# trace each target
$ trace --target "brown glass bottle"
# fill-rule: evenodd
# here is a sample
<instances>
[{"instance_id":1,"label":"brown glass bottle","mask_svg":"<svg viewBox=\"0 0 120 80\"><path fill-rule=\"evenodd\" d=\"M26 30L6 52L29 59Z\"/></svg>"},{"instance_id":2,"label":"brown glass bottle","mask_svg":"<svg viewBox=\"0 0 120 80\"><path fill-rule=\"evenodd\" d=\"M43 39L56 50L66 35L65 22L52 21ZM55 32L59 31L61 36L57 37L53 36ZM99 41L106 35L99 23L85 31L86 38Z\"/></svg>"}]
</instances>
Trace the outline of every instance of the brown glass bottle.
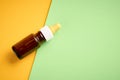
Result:
<instances>
[{"instance_id":1,"label":"brown glass bottle","mask_svg":"<svg viewBox=\"0 0 120 80\"><path fill-rule=\"evenodd\" d=\"M35 34L31 34L29 35L25 38L19 42L12 46L13 51L16 53L17 57L21 59L22 58L29 54L31 52L36 48L40 46L44 41L46 41L45 37L44 36L41 32L42 31L39 31Z\"/></svg>"},{"instance_id":2,"label":"brown glass bottle","mask_svg":"<svg viewBox=\"0 0 120 80\"><path fill-rule=\"evenodd\" d=\"M12 47L13 50L16 54L19 59L20 59L31 53L33 50L39 47L40 47L43 42L48 41L53 38L53 34L61 27L59 26L61 25L57 24L52 26L51 27L45 26L43 28L42 27L40 31L39 31L35 34L31 34L29 35L25 38L20 41L14 45Z\"/></svg>"}]
</instances>

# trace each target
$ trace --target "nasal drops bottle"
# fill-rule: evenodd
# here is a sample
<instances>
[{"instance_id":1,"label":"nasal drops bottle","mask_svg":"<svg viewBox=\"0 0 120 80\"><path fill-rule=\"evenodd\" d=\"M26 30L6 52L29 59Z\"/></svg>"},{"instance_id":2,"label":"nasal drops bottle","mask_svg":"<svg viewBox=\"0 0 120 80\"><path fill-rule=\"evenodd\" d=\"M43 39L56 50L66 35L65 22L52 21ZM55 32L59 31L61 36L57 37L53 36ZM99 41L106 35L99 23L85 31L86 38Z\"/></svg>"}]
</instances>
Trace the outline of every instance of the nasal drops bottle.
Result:
<instances>
[{"instance_id":1,"label":"nasal drops bottle","mask_svg":"<svg viewBox=\"0 0 120 80\"><path fill-rule=\"evenodd\" d=\"M60 28L60 24L55 24L55 25L48 27L49 26L45 26L39 30L36 34L31 34L26 37L17 43L12 46L13 51L14 51L19 59L21 59L29 54L37 48L41 46L42 44L43 43L52 39L54 35L55 32Z\"/></svg>"}]
</instances>

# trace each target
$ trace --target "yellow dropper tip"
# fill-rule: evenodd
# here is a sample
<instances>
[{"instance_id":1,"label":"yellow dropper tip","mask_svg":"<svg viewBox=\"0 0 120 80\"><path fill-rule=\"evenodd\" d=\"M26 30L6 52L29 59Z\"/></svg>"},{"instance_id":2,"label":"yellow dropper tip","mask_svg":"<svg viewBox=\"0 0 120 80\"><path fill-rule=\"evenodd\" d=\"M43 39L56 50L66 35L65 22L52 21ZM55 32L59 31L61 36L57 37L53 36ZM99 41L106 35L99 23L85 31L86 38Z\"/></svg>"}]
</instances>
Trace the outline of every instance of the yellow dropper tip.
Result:
<instances>
[{"instance_id":1,"label":"yellow dropper tip","mask_svg":"<svg viewBox=\"0 0 120 80\"><path fill-rule=\"evenodd\" d=\"M51 26L50 25L50 29L54 35L54 33L55 33L60 29L61 25L60 24L56 24Z\"/></svg>"}]
</instances>

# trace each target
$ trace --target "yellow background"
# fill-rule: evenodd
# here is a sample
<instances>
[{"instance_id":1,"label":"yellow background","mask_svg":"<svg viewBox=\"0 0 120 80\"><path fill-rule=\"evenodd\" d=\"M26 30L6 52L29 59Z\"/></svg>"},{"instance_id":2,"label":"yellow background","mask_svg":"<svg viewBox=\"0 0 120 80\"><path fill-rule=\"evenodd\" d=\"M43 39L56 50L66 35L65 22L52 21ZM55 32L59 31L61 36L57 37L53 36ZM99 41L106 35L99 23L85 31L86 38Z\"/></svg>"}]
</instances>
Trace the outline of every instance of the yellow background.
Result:
<instances>
[{"instance_id":1,"label":"yellow background","mask_svg":"<svg viewBox=\"0 0 120 80\"><path fill-rule=\"evenodd\" d=\"M35 52L34 52L28 56L21 60L19 60L11 49L11 46L23 38L31 33L34 33L39 30L39 28L43 26L45 22L49 8L51 0L0 0L0 80L27 80L29 79L29 75L31 70L35 55Z\"/></svg>"}]
</instances>

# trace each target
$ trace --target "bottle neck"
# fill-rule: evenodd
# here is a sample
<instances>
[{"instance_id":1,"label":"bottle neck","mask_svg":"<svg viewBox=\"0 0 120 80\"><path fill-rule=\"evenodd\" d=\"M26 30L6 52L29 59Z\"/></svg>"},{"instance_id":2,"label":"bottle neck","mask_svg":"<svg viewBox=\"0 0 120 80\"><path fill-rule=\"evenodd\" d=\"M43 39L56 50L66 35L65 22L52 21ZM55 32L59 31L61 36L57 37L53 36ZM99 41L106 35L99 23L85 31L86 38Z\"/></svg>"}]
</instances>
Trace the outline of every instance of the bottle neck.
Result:
<instances>
[{"instance_id":1,"label":"bottle neck","mask_svg":"<svg viewBox=\"0 0 120 80\"><path fill-rule=\"evenodd\" d=\"M48 26L43 26L45 27L41 28L41 30L37 32L34 36L35 40L39 43L41 44L42 42L47 41L53 38L53 33L52 32Z\"/></svg>"},{"instance_id":2,"label":"bottle neck","mask_svg":"<svg viewBox=\"0 0 120 80\"><path fill-rule=\"evenodd\" d=\"M35 37L34 37L37 42L41 44L42 43L46 41L45 37L44 36L41 31L38 31L35 35Z\"/></svg>"}]
</instances>

